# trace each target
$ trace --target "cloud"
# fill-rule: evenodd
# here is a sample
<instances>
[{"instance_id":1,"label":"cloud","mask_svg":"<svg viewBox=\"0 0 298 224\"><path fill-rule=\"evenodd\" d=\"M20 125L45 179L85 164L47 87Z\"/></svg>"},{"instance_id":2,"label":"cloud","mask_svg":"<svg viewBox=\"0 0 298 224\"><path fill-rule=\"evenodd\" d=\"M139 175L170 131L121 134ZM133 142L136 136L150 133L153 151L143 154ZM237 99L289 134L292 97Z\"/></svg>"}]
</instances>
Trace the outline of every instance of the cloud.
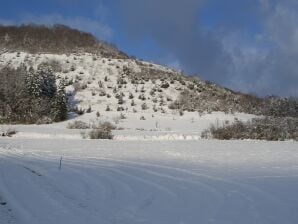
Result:
<instances>
[{"instance_id":1,"label":"cloud","mask_svg":"<svg viewBox=\"0 0 298 224\"><path fill-rule=\"evenodd\" d=\"M249 2L236 0L225 1L213 0L188 0L184 1L176 0L166 0L162 1L156 0L128 0L120 4L122 15L123 25L129 37L134 40L152 38L164 52L163 58L171 54L181 67L189 73L196 73L204 79L210 80L237 90L256 93L262 95L276 94L287 96L298 96L298 31L297 27L298 13L297 0L253 0Z\"/></svg>"},{"instance_id":2,"label":"cloud","mask_svg":"<svg viewBox=\"0 0 298 224\"><path fill-rule=\"evenodd\" d=\"M298 21L298 3L290 0L280 1L271 1L261 0L260 2L262 17L260 21L263 27L262 31L249 39L251 40L246 40L245 36L241 33L234 33L234 35L226 36L223 41L225 44L226 50L231 56L233 60L225 84L243 91L250 92L254 92L263 95L272 94L286 96L298 96L298 42L298 26L296 21Z\"/></svg>"},{"instance_id":3,"label":"cloud","mask_svg":"<svg viewBox=\"0 0 298 224\"><path fill-rule=\"evenodd\" d=\"M189 72L198 72L205 75L205 78L212 79L214 75L218 74L225 70L225 65L229 60L229 56L222 51L221 44L215 35L211 32L203 29L197 25L197 18L200 8L204 3L204 1L192 0L181 1L179 0L166 0L162 1L156 0L145 1L131 0L121 3L122 13L127 31L130 38L135 39L141 38L149 36L158 44L160 48L165 49L165 55L174 55L181 64Z\"/></svg>"}]
</instances>

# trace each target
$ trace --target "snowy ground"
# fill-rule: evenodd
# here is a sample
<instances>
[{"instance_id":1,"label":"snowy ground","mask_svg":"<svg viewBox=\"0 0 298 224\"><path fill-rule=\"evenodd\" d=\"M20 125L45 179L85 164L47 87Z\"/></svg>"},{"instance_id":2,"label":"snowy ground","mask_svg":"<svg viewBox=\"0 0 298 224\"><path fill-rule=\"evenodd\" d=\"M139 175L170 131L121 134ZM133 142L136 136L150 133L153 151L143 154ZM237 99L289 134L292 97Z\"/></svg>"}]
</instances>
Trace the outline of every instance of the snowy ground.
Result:
<instances>
[{"instance_id":1,"label":"snowy ground","mask_svg":"<svg viewBox=\"0 0 298 224\"><path fill-rule=\"evenodd\" d=\"M68 124L73 122L76 120L91 124L103 121L110 121L119 128L124 130L113 131L114 139L123 141L132 140L196 140L200 139L201 132L210 127L211 123L215 126L221 126L226 122L233 123L235 119L246 121L256 116L252 115L239 113L233 114L226 114L222 112L216 112L209 114L200 115L195 112L187 112L182 116L175 114L154 114L148 113L144 114L146 120L140 120L140 114L132 113L125 113L126 119L119 119L120 112L107 112L103 111L101 117L96 118L95 112L81 116L75 118L64 122L47 125L0 125L0 132L10 129L18 131L14 138L41 139L82 139L81 132L85 130L72 130L66 128Z\"/></svg>"},{"instance_id":2,"label":"snowy ground","mask_svg":"<svg viewBox=\"0 0 298 224\"><path fill-rule=\"evenodd\" d=\"M91 106L92 112L60 123L48 125L0 125L0 133L10 128L15 129L18 133L10 138L0 136L0 224L138 224L265 224L298 224L298 142L227 141L205 140L200 139L201 132L212 124L216 126L231 123L236 119L246 121L255 116L245 114L203 113L187 112L181 117L177 111L167 109L169 104L178 97L185 86L175 81L169 88L158 91L155 95L150 93L153 88L159 89L162 81L158 80L135 84L130 81L120 88L117 81L125 66L139 73L140 68L135 61L95 58L91 55L37 55L6 53L0 55L0 66L26 64L36 67L43 61L54 59L62 63L62 70L59 76L87 85L85 89L77 91L72 100L81 108L86 109ZM102 121L114 122L120 130L114 131L114 140L83 140L79 130L66 129L68 123L77 120L90 124ZM115 97L116 93L124 93L124 111L118 113L119 102ZM148 66L163 71L170 71L166 68L148 64ZM136 106L131 105L130 93L133 93ZM145 101L148 106L148 110L142 110L141 106ZM143 89L146 100L138 99ZM68 85L67 92L71 93L74 87ZM59 171L59 161L62 156L62 167ZM127 119L118 119L122 113ZM106 111L108 105L113 111ZM100 111L100 118L95 114ZM143 115L146 120L140 120ZM108 95L101 95L103 91ZM157 112L153 110L156 105Z\"/></svg>"},{"instance_id":3,"label":"snowy ground","mask_svg":"<svg viewBox=\"0 0 298 224\"><path fill-rule=\"evenodd\" d=\"M298 223L298 199L297 195L298 183L298 144L294 142L227 141L204 140L194 141L119 141L64 139L49 139L1 138L0 146L0 223L33 224L69 224L83 223L122 224L148 223L157 224L216 223L224 224L233 223L242 224L246 223L291 224ZM61 170L58 169L61 156L63 157Z\"/></svg>"}]
</instances>

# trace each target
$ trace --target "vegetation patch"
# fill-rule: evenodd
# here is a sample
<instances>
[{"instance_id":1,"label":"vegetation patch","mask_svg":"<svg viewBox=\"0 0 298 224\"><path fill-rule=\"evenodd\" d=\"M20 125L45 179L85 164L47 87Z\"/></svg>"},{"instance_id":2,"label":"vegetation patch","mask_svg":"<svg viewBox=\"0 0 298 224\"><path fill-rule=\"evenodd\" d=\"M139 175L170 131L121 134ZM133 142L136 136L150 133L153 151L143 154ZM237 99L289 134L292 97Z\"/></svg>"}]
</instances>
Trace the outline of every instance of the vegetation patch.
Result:
<instances>
[{"instance_id":1,"label":"vegetation patch","mask_svg":"<svg viewBox=\"0 0 298 224\"><path fill-rule=\"evenodd\" d=\"M93 124L92 126L92 130L88 132L83 132L81 133L83 138L98 139L113 139L112 129L113 130L117 129L116 128L116 126L109 122L100 122L96 124Z\"/></svg>"},{"instance_id":2,"label":"vegetation patch","mask_svg":"<svg viewBox=\"0 0 298 224\"><path fill-rule=\"evenodd\" d=\"M250 121L246 122L238 121L230 125L224 125L220 127L211 126L208 130L205 130L202 134L201 138L212 138L224 140L239 139L254 139L261 140L278 141L289 140L291 139L297 141L298 139L298 118L284 117L276 118L278 117L266 117L264 118L255 118Z\"/></svg>"},{"instance_id":3,"label":"vegetation patch","mask_svg":"<svg viewBox=\"0 0 298 224\"><path fill-rule=\"evenodd\" d=\"M0 123L41 123L43 122L48 123L62 121L67 118L67 100L64 88L65 86L63 80L58 81L55 76L51 67L43 65L36 70L32 68L28 69L23 65L15 69L8 67L6 67L0 70Z\"/></svg>"}]
</instances>

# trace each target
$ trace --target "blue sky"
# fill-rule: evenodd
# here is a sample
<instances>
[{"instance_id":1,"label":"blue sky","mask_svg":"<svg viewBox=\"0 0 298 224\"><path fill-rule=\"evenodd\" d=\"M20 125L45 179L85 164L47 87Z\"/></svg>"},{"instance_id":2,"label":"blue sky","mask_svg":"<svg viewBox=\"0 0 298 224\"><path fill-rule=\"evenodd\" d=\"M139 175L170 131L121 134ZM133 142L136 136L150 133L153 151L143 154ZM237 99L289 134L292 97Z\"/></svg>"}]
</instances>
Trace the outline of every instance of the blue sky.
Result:
<instances>
[{"instance_id":1,"label":"blue sky","mask_svg":"<svg viewBox=\"0 0 298 224\"><path fill-rule=\"evenodd\" d=\"M205 80L209 80L233 89L263 96L267 95L298 96L298 24L298 2L294 0L158 0L30 0L23 1L14 0L1 0L0 17L0 23L6 25L28 23L49 24L60 23L92 33L98 38L114 43L129 55L180 69L191 75L197 75Z\"/></svg>"}]
</instances>

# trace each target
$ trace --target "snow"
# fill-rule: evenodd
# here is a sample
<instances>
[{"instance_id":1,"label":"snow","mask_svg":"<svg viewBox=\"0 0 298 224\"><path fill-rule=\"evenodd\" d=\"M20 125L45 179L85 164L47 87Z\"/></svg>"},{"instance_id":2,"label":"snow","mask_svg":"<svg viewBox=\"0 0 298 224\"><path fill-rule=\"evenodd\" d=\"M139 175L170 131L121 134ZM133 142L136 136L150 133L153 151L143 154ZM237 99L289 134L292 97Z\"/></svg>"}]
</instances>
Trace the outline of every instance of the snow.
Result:
<instances>
[{"instance_id":1,"label":"snow","mask_svg":"<svg viewBox=\"0 0 298 224\"><path fill-rule=\"evenodd\" d=\"M138 223L178 223L271 223L297 223L298 219L297 211L298 205L297 189L298 185L298 155L296 142L225 141L208 140L192 141L125 141L62 139L33 139L1 138L0 143L0 195L8 204L0 208L9 207L16 223L28 224L69 223L127 223L131 224ZM59 161L62 155L62 169L59 171Z\"/></svg>"},{"instance_id":2,"label":"snow","mask_svg":"<svg viewBox=\"0 0 298 224\"><path fill-rule=\"evenodd\" d=\"M76 80L81 84L86 84L87 88L76 93L73 98L73 102L77 103L79 108L87 109L90 105L94 111L105 111L106 107L109 105L113 111L116 111L118 107L118 100L114 97L115 93L113 92L114 88L117 88L117 92L125 94L123 107L130 112L135 108L138 112L147 114L153 112L153 105L155 104L159 111L162 107L168 113L166 97L170 97L173 100L177 99L180 91L176 90L177 86L183 89L183 86L177 82L169 88L160 93L156 93L154 97L149 94L150 90L155 87L159 86L162 82L161 80L156 80L156 84L150 81L143 84L134 84L124 78L129 82L118 89L117 79L123 74L123 68L127 67L135 72L141 72L141 68L134 59L111 59L95 57L91 54L72 54L66 55L44 54L31 54L20 52L19 56L15 53L6 53L0 54L0 68L9 65L13 67L18 67L23 63L28 66L32 66L36 69L42 62L52 61L57 61L61 64L62 72L58 72L57 76L75 81ZM162 66L154 64L150 64L150 68L162 71L166 71L175 74L172 70ZM136 106L134 107L131 106L131 99L128 98L129 93L133 93ZM143 112L140 105L144 102L148 105L149 109ZM72 93L74 89L73 85L66 87L67 93ZM113 97L107 99L107 96L98 96L103 91ZM140 94L144 94L147 100L143 101L138 98ZM159 106L159 102L162 97L166 104L163 106ZM153 98L158 98L158 103L153 103L152 101ZM142 62L143 66L149 66L150 63ZM100 80L103 84L103 87L99 87L98 83ZM144 87L146 93L141 93L140 91ZM76 69L74 71L70 70L72 66ZM109 81L103 81L106 76ZM94 92L94 97L92 94Z\"/></svg>"},{"instance_id":3,"label":"snow","mask_svg":"<svg viewBox=\"0 0 298 224\"><path fill-rule=\"evenodd\" d=\"M209 114L200 115L195 112L187 112L182 116L175 114L149 114L131 113L129 112L125 114L126 119L119 119L120 112L107 112L103 111L100 118L96 118L95 112L74 118L63 122L47 125L1 125L0 130L4 131L8 129L13 129L17 131L17 134L13 136L13 138L30 139L82 139L81 132L85 130L75 130L67 129L67 124L77 120L91 124L103 121L109 121L113 123L122 130L117 130L113 132L114 136L114 140L122 141L135 140L165 141L170 140L199 140L201 137L201 132L210 127L211 124L220 126L227 121L231 123L236 119L245 121L251 119L256 116L247 114L227 114L220 112L216 112ZM146 120L140 120L140 116L145 116Z\"/></svg>"},{"instance_id":4,"label":"snow","mask_svg":"<svg viewBox=\"0 0 298 224\"><path fill-rule=\"evenodd\" d=\"M16 53L0 53L0 67L8 65L17 66L24 62L36 68L41 62L53 59L63 63L62 70L68 70L57 75L71 79L80 78L82 83L88 83L87 88L76 93L71 100L81 108L92 107L92 112L79 116L70 116L68 121L46 125L0 125L0 133L8 129L15 129L18 133L11 137L0 137L0 224L83 224L135 224L139 223L158 224L195 224L199 223L222 224L253 224L294 224L298 223L298 199L297 195L298 183L298 143L293 141L279 142L251 141L222 141L201 139L201 132L211 125L219 126L239 120L248 121L256 116L240 113L226 114L221 112L207 113L186 112L181 117L177 111L167 109L170 102L165 101L164 114L157 102L158 112L153 111L152 97L149 93L154 86L160 84L160 80L137 85L128 82L120 91L125 94L124 112L117 112L118 102L114 97L113 90L124 65L137 72L141 69L134 60L123 60L96 58L90 54L72 55L55 55L47 54L33 55L21 52L18 57ZM66 129L69 123L77 120L91 124L102 121L111 121L120 129L113 131L114 140L96 140L82 139L81 130ZM178 97L181 84L176 82L155 97L166 99L169 95L174 101ZM149 110L141 110L142 101L138 97L143 85ZM106 75L109 79L102 88L113 97L99 96L99 81L103 81ZM135 94L136 107L130 106L129 92ZM163 71L171 70L151 63L150 67ZM74 86L67 86L68 93L72 93ZM108 104L113 111L104 111ZM126 119L120 119L121 113L125 115ZM62 166L60 171L59 164L62 156ZM91 91L96 91L96 95L92 96ZM101 117L95 116L98 110ZM73 64L75 71L69 69ZM133 113L133 108L137 109L137 113ZM141 115L146 120L140 120Z\"/></svg>"}]
</instances>

